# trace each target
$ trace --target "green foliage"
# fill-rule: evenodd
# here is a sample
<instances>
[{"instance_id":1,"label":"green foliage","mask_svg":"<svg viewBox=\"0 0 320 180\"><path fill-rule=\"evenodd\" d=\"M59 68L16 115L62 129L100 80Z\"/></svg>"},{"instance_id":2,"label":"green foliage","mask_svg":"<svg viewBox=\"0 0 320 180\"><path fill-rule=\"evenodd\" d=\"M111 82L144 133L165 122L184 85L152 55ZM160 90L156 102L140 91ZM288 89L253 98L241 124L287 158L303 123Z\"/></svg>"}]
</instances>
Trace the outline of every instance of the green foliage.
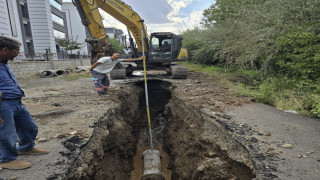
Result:
<instances>
[{"instance_id":1,"label":"green foliage","mask_svg":"<svg viewBox=\"0 0 320 180\"><path fill-rule=\"evenodd\" d=\"M196 64L190 62L184 64L190 70L204 73L209 75L209 78L219 81L227 86L236 93L238 94L255 98L259 102L271 105L283 110L295 110L305 115L313 117L320 117L320 82L306 81L301 81L282 76L271 76L264 78L264 74L260 72L251 70L244 70L237 68L226 69L221 67Z\"/></svg>"},{"instance_id":2,"label":"green foliage","mask_svg":"<svg viewBox=\"0 0 320 180\"><path fill-rule=\"evenodd\" d=\"M279 59L285 52L287 44L282 42L281 37L285 37L293 32L308 33L313 33L315 37L320 33L320 23L318 23L318 16L320 13L320 1L316 0L303 1L299 0L218 0L204 11L203 25L206 28L201 30L197 29L186 31L183 35L185 39L184 44L191 54L190 59L199 63L212 64L224 64L225 66L257 69L262 71L269 72L279 70L277 63ZM306 53L296 58L304 59L302 58L313 56L311 50ZM307 47L311 47L307 44L303 44Z\"/></svg>"},{"instance_id":3,"label":"green foliage","mask_svg":"<svg viewBox=\"0 0 320 180\"><path fill-rule=\"evenodd\" d=\"M320 105L319 101L320 95L320 84L316 84L305 81L299 81L287 78L288 77L270 77L260 82L260 85L256 86L250 86L242 84L238 85L232 85L232 88L237 92L243 95L254 97L260 102L272 105L280 109L285 110L295 110L305 115L313 117L320 117Z\"/></svg>"},{"instance_id":4,"label":"green foliage","mask_svg":"<svg viewBox=\"0 0 320 180\"><path fill-rule=\"evenodd\" d=\"M204 30L200 30L199 28L195 28L194 30L188 30L184 32L183 33L183 38L184 36L183 42L183 46L188 49L191 50L195 50L201 48L203 44L201 41L201 39L203 36Z\"/></svg>"},{"instance_id":5,"label":"green foliage","mask_svg":"<svg viewBox=\"0 0 320 180\"><path fill-rule=\"evenodd\" d=\"M64 47L66 50L68 54L69 49L72 53L72 50L79 49L80 49L80 43L76 42L78 41L73 41L70 39L60 39L58 40L58 44L60 47Z\"/></svg>"},{"instance_id":6,"label":"green foliage","mask_svg":"<svg viewBox=\"0 0 320 180\"><path fill-rule=\"evenodd\" d=\"M312 103L311 110L310 110L312 115L316 117L320 118L320 95L318 94L314 94L309 98L313 101L310 102Z\"/></svg>"},{"instance_id":7,"label":"green foliage","mask_svg":"<svg viewBox=\"0 0 320 180\"><path fill-rule=\"evenodd\" d=\"M216 45L214 43L210 37L210 32L206 30L197 28L194 28L196 29L184 31L182 35L184 36L183 43L183 47L187 49L188 49L189 55L189 60L192 61L203 64L214 64L218 62L214 57L213 59L214 53L215 55L216 48L211 47Z\"/></svg>"},{"instance_id":8,"label":"green foliage","mask_svg":"<svg viewBox=\"0 0 320 180\"><path fill-rule=\"evenodd\" d=\"M283 74L287 76L292 77L299 79L303 79L308 80L306 79L317 80L320 76L320 34L316 35L314 33L304 32L292 32L279 37L278 42L279 50L276 63L278 65L279 69Z\"/></svg>"},{"instance_id":9,"label":"green foliage","mask_svg":"<svg viewBox=\"0 0 320 180\"><path fill-rule=\"evenodd\" d=\"M216 24L219 24L224 22L228 19L230 18L234 18L240 15L239 13L243 7L249 8L253 5L260 4L264 2L266 0L215 0L217 1L208 8L209 9L204 10L203 14L204 16L202 24L206 27L212 27Z\"/></svg>"},{"instance_id":10,"label":"green foliage","mask_svg":"<svg viewBox=\"0 0 320 180\"><path fill-rule=\"evenodd\" d=\"M282 109L293 109L307 115L320 117L320 36L320 25L319 21L320 7L320 0L217 0L210 7L203 12L204 17L202 23L204 29L198 29L189 30L183 33L184 40L182 45L188 49L190 62L209 65L215 64L224 67L225 71L221 72L213 71L215 77L226 78L239 93L255 97L261 102L270 104ZM208 71L208 67L202 67L203 71Z\"/></svg>"},{"instance_id":11,"label":"green foliage","mask_svg":"<svg viewBox=\"0 0 320 180\"><path fill-rule=\"evenodd\" d=\"M122 51L124 47L124 45L119 42L116 38L108 38L109 41L112 45L112 49L113 47L114 52L122 52Z\"/></svg>"}]
</instances>

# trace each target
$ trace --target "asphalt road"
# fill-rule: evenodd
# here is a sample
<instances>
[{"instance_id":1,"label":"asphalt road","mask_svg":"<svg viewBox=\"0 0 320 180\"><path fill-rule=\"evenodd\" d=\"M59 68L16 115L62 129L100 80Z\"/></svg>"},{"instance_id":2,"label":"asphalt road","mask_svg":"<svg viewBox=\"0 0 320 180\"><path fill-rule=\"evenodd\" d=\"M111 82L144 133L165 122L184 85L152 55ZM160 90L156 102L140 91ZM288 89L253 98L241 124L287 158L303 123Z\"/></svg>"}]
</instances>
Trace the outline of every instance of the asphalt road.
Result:
<instances>
[{"instance_id":1,"label":"asphalt road","mask_svg":"<svg viewBox=\"0 0 320 180\"><path fill-rule=\"evenodd\" d=\"M259 153L266 153L274 155L273 161L271 163L270 167L266 163L266 168L270 168L274 168L274 174L278 177L275 179L298 180L313 180L320 179L320 120L318 119L308 118L301 115L284 112L267 105L261 104L253 104L235 108L227 113L238 124L242 126L247 125L253 129L256 133L251 134L251 138L253 137L257 140L249 142L258 148Z\"/></svg>"}]
</instances>

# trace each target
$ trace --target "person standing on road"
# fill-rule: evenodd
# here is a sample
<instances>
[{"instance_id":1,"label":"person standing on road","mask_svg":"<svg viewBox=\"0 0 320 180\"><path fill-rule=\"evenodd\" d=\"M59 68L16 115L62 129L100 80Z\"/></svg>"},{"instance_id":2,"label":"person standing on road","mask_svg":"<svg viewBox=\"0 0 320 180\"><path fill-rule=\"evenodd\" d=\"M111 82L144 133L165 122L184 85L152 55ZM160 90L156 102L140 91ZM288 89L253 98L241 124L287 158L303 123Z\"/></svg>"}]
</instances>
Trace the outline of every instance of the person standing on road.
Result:
<instances>
[{"instance_id":1,"label":"person standing on road","mask_svg":"<svg viewBox=\"0 0 320 180\"><path fill-rule=\"evenodd\" d=\"M28 111L21 101L21 98L25 96L23 91L20 86L13 73L7 65L8 60L12 60L19 54L21 43L15 40L5 36L0 36L0 94L2 95L0 103L0 167L10 169L23 169L31 167L31 163L17 160L19 154L28 155L40 155L49 153L49 151L45 149L35 148L35 140L38 133L38 127ZM18 138L19 142L17 147L15 146Z\"/></svg>"},{"instance_id":2,"label":"person standing on road","mask_svg":"<svg viewBox=\"0 0 320 180\"><path fill-rule=\"evenodd\" d=\"M108 87L109 89L110 82L108 78L107 73L111 72L114 67L115 67L117 63L124 61L128 62L129 61L134 61L143 60L143 57L138 58L120 59L119 59L121 55L120 53L113 53L113 55L111 56L104 57L100 55L98 56L99 60L93 64L92 65L89 69L88 72L91 72L93 77L94 83L96 90L99 95L105 95L107 92Z\"/></svg>"}]
</instances>

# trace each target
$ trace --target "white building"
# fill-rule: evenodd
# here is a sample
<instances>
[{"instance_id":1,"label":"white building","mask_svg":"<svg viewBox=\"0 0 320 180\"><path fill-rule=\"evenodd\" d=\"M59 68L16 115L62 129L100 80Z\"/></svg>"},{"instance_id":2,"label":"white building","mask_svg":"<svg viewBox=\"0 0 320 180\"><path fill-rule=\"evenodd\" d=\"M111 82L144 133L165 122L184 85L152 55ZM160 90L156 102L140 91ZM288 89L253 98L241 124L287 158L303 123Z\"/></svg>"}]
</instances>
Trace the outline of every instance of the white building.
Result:
<instances>
[{"instance_id":1,"label":"white building","mask_svg":"<svg viewBox=\"0 0 320 180\"><path fill-rule=\"evenodd\" d=\"M50 50L51 53L57 53L57 40L60 38L68 38L67 33L67 29L65 23L65 15L62 11L62 0L0 0L0 34L10 36L16 39L22 43L20 54L16 59L30 59L30 57L37 59L37 58L41 59L46 52Z\"/></svg>"},{"instance_id":2,"label":"white building","mask_svg":"<svg viewBox=\"0 0 320 180\"><path fill-rule=\"evenodd\" d=\"M86 55L90 54L89 53L88 51L89 51L87 43L86 44L85 40L88 36L88 33L82 23L78 12L76 8L73 4L72 2L63 2L62 6L62 10L65 14L66 18L66 23L68 31L68 36L71 40L79 42L81 45L81 49L79 49L81 55L85 54Z\"/></svg>"},{"instance_id":3,"label":"white building","mask_svg":"<svg viewBox=\"0 0 320 180\"><path fill-rule=\"evenodd\" d=\"M58 45L58 39L65 38L81 43L81 49L72 51L73 54L87 55L90 54L90 49L85 40L88 36L88 32L82 24L78 11L72 2L62 2L62 0L0 0L0 34L9 36L16 39L22 43L20 54L16 59L44 59L44 54L48 51L55 54L55 59L65 58L61 55L66 52ZM106 32L110 38L116 38L121 43L126 44L126 38L122 30L114 27L105 27Z\"/></svg>"},{"instance_id":4,"label":"white building","mask_svg":"<svg viewBox=\"0 0 320 180\"><path fill-rule=\"evenodd\" d=\"M63 38L68 38L67 33L67 29L65 19L65 15L62 11L62 0L28 0L30 19L34 43L34 51L37 53L45 53L49 48L51 53L59 53L58 39ZM56 55L55 58L59 58Z\"/></svg>"},{"instance_id":5,"label":"white building","mask_svg":"<svg viewBox=\"0 0 320 180\"><path fill-rule=\"evenodd\" d=\"M29 14L25 11L26 5L24 2L19 2L15 0L0 0L0 35L10 36L11 37L17 40L22 43L21 50L21 51L25 52L29 52L27 46L31 47L33 43L30 37L32 35L26 30L30 30L30 23L29 18L25 17Z\"/></svg>"},{"instance_id":6,"label":"white building","mask_svg":"<svg viewBox=\"0 0 320 180\"><path fill-rule=\"evenodd\" d=\"M109 38L115 38L121 43L125 45L126 43L126 37L121 29L118 29L114 27L105 27L105 30Z\"/></svg>"}]
</instances>

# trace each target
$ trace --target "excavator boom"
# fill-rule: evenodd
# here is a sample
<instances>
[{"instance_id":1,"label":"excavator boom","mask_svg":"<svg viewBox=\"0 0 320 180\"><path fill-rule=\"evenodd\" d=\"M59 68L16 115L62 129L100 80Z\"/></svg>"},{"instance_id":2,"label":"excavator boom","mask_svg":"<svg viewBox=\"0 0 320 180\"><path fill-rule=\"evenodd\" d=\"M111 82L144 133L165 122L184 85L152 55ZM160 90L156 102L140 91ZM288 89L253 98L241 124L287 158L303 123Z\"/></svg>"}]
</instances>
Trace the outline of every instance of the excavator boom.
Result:
<instances>
[{"instance_id":1,"label":"excavator boom","mask_svg":"<svg viewBox=\"0 0 320 180\"><path fill-rule=\"evenodd\" d=\"M118 0L74 0L75 5L76 5L84 26L88 27L89 31L93 38L99 39L105 37L106 33L103 25L102 18L99 12L99 8L112 16L116 19L123 23L130 31L135 38L139 53L142 53L141 40L141 29L143 29L145 35L144 39L147 41L148 37L146 28L143 23L143 21L139 15L128 5ZM145 50L147 50L148 43L149 42L144 42L145 46Z\"/></svg>"}]
</instances>

